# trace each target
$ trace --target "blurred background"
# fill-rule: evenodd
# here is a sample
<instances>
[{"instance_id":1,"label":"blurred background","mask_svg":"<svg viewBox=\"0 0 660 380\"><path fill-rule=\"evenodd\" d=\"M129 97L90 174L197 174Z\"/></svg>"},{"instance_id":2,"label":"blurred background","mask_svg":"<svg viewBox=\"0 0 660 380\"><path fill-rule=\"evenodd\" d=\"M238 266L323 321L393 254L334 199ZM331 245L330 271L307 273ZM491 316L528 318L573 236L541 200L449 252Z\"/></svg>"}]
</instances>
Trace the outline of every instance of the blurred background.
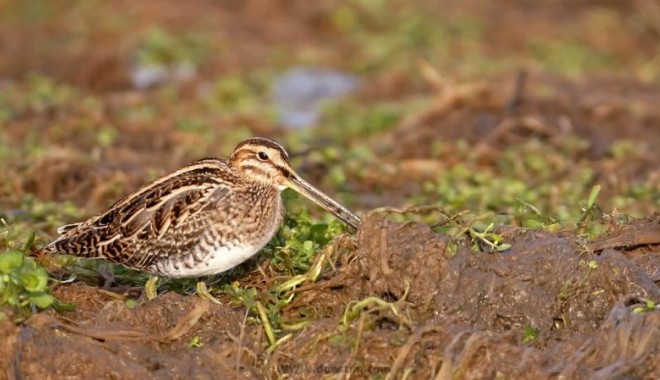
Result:
<instances>
[{"instance_id":1,"label":"blurred background","mask_svg":"<svg viewBox=\"0 0 660 380\"><path fill-rule=\"evenodd\" d=\"M649 215L660 208L660 156L660 5L654 0L616 1L561 0L544 2L524 0L483 1L371 0L345 1L115 1L0 1L0 216L18 230L36 229L43 240L53 236L55 226L94 214L147 181L200 157L228 155L240 140L254 134L276 138L289 148L302 175L352 208L363 211L382 206L440 205L447 211L493 212L498 221L534 227L577 220L593 185L600 184L599 205L620 218ZM303 202L291 211L329 218Z\"/></svg>"}]
</instances>

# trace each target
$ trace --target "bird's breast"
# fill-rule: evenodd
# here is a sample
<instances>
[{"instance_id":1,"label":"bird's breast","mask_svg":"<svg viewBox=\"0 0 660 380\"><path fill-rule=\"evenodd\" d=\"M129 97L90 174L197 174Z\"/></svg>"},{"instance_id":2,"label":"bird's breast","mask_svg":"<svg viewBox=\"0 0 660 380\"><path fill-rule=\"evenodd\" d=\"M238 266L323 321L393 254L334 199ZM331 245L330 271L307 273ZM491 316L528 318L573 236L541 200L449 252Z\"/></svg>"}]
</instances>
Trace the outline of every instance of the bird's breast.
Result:
<instances>
[{"instance_id":1,"label":"bird's breast","mask_svg":"<svg viewBox=\"0 0 660 380\"><path fill-rule=\"evenodd\" d=\"M160 276L176 278L205 276L224 272L240 264L256 254L275 236L283 220L284 214L283 202L280 193L264 193L262 198L248 194L236 196L226 214L218 214L208 220L209 226L195 239L197 243L188 250L174 256L170 256L154 264L150 271Z\"/></svg>"}]
</instances>

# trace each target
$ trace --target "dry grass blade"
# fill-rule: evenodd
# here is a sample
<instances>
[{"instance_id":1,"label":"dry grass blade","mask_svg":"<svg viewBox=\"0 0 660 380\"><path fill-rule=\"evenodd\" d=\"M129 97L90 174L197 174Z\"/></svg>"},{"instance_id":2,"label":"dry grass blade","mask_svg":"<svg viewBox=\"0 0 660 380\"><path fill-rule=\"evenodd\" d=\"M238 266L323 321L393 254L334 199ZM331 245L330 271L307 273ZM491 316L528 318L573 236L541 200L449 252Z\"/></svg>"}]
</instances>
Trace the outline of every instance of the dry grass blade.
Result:
<instances>
[{"instance_id":1,"label":"dry grass blade","mask_svg":"<svg viewBox=\"0 0 660 380\"><path fill-rule=\"evenodd\" d=\"M388 380L395 379L398 372L401 368L405 362L406 358L414 346L416 344L420 341L423 335L429 332L434 331L439 331L440 327L433 325L427 325L425 326L418 327L412 335L410 335L406 343L400 350L390 370L385 379Z\"/></svg>"},{"instance_id":2,"label":"dry grass blade","mask_svg":"<svg viewBox=\"0 0 660 380\"><path fill-rule=\"evenodd\" d=\"M215 363L219 365L224 370L231 374L231 379L257 379L256 375L252 374L252 376L248 376L240 372L236 369L232 368L232 367L222 355L212 350L208 349L204 349L202 352L205 356Z\"/></svg>"},{"instance_id":3,"label":"dry grass blade","mask_svg":"<svg viewBox=\"0 0 660 380\"><path fill-rule=\"evenodd\" d=\"M55 317L44 314L37 314L30 318L25 324L36 328L45 326L56 329L61 329L77 335L81 335L100 340L141 341L152 341L167 342L178 339L186 333L198 322L200 317L209 310L209 302L200 299L193 309L187 314L172 328L161 334L152 334L137 330L97 328L89 328L81 326L77 322L61 317Z\"/></svg>"},{"instance_id":4,"label":"dry grass blade","mask_svg":"<svg viewBox=\"0 0 660 380\"><path fill-rule=\"evenodd\" d=\"M460 370L461 368L461 362L469 358L470 353L477 351L473 348L476 341L478 341L480 337L483 339L479 333L474 333L470 331L463 331L455 336L449 345L445 349L442 365L435 378L435 380L450 380L456 378L461 378ZM463 344L464 337L469 336L465 342Z\"/></svg>"},{"instance_id":5,"label":"dry grass blade","mask_svg":"<svg viewBox=\"0 0 660 380\"><path fill-rule=\"evenodd\" d=\"M360 348L360 343L362 339L364 328L366 317L365 319L365 314L361 314L358 326L357 334L355 342L355 346L352 350L351 353L345 362L343 366L345 370L340 378L343 380L349 380L351 376L352 372L352 367L358 352Z\"/></svg>"},{"instance_id":6,"label":"dry grass blade","mask_svg":"<svg viewBox=\"0 0 660 380\"><path fill-rule=\"evenodd\" d=\"M157 340L164 341L170 341L178 339L190 330L198 322L202 315L208 311L210 306L210 301L200 299L195 306L185 317L181 318L176 325L165 333L159 336Z\"/></svg>"}]
</instances>

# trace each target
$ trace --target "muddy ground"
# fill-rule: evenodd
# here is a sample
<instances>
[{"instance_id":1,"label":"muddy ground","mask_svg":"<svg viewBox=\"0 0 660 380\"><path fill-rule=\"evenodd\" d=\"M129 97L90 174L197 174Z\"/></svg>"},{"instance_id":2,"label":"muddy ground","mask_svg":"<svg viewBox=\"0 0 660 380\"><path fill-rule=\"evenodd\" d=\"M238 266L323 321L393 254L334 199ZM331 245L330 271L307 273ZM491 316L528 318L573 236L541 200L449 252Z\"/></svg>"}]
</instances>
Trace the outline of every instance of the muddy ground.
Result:
<instances>
[{"instance_id":1,"label":"muddy ground","mask_svg":"<svg viewBox=\"0 0 660 380\"><path fill-rule=\"evenodd\" d=\"M637 313L633 310L660 296L657 247L660 230L660 217L639 222L588 246L581 246L573 237L509 227L501 231L513 245L506 254L475 253L463 245L452 258L443 254L447 239L421 224L392 222L380 214L367 215L356 237L343 237L333 244L341 255L333 270L326 271L318 282L303 291L285 310L287 318L315 315L314 321L269 353L264 348L264 331L260 325L246 323L245 310L171 292L150 301L142 298L134 308L128 308L121 297L100 288L79 283L56 287L54 293L61 301L76 303L76 311L63 314L48 311L34 316L19 326L3 321L3 361L11 378L82 378L101 375L106 378L276 378L284 376L308 379L330 374L357 378L372 377L455 378L652 378L659 373L660 318L657 312ZM532 326L540 333L532 343L523 341L521 331ZM361 304L365 313L352 315L356 300L382 299ZM197 336L204 344L197 349L187 346Z\"/></svg>"},{"instance_id":2,"label":"muddy ground","mask_svg":"<svg viewBox=\"0 0 660 380\"><path fill-rule=\"evenodd\" d=\"M381 206L401 206L429 178L453 164L452 142L466 141L479 165L497 170L497 159L505 149L535 137L550 147L568 146L575 135L590 143L574 156L577 165L590 167L602 189L603 209L615 208L609 199L632 181L646 179L655 195L660 198L660 151L660 92L657 79L648 81L632 75L603 74L569 77L530 65L482 79L457 74L446 82L427 72L413 79L401 68L374 75L357 95L358 101L394 100L422 92L431 101L404 116L392 129L364 138L374 152L387 152L382 165L371 168L370 175L347 179L355 194L352 206L364 217L359 231L338 236L317 254L328 257L318 280L293 290L291 302L280 310L284 322L276 333L282 340L273 348L258 315L220 292L218 305L188 293L166 292L148 301L139 288L115 282L104 287L102 278L52 285L52 294L76 310L39 312L20 324L12 323L12 310L0 324L0 378L19 379L237 378L592 379L649 379L660 378L660 311L647 309L647 301L660 302L660 217L655 200L637 205L643 214L624 225L612 223L606 233L591 241L568 227L553 232L510 225L495 226L511 248L503 252L475 251L467 239L459 240L456 250L448 249L451 238L420 222L401 222L386 211L368 211ZM320 58L328 66L341 68L358 47L333 31L330 15L339 5L326 0L309 7L285 1L271 6L253 1L240 4L197 1L160 6L149 2L117 1L88 8L57 1L34 23L22 20L32 11L3 4L6 20L20 20L0 26L0 69L3 77L20 78L35 70L97 97L102 105L90 108L77 103L28 105L4 120L4 138L16 146L30 140L47 147L39 156L7 158L2 178L3 215L18 215L23 204L16 194L30 194L44 202L72 201L90 216L156 171L165 173L201 154L219 153L200 136L179 132L170 120L185 114L208 112L191 100L203 80L182 84L183 101L175 104L159 104L157 115L147 122L125 116L125 107L164 102L162 95L132 90L125 52L135 46L137 33L156 23L175 30L192 25L210 32L217 49L200 69L199 78L257 68L268 58L266 46L279 45ZM618 2L561 1L540 8L525 1L505 1L495 7L474 0L461 6L443 2L445 12L463 11L486 19L486 33L497 37L481 48L493 57L515 55L525 34L548 35L563 27L581 29L584 13L597 8L621 18L640 12L660 26L660 8L642 0L625 6ZM625 74L640 66L634 55L658 49L660 29L637 33L582 33L587 42L617 57ZM256 289L265 304L277 275L262 255L222 281ZM217 137L236 123L246 126L250 133L277 137L287 133L282 127L256 117L203 115L218 126ZM120 136L102 149L84 121L91 119L97 126L112 122ZM608 152L613 143L624 140L639 148L631 159L616 159ZM303 170L310 182L320 183L329 169L312 165ZM435 157L433 141L450 141L440 160ZM36 41L44 37L60 42L59 49L45 48ZM438 7L419 1L422 11ZM33 224L45 225L47 217L39 216ZM657 55L641 59L653 66ZM87 160L87 153L102 159Z\"/></svg>"}]
</instances>

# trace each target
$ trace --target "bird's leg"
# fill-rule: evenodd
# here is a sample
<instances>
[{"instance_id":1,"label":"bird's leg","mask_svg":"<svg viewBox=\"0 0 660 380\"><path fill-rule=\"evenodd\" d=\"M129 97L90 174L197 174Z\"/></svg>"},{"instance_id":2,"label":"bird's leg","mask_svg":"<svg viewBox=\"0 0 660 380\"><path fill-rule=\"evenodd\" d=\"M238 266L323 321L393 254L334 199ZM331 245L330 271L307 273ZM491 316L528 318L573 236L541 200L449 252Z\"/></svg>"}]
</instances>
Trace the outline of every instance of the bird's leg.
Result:
<instances>
[{"instance_id":1,"label":"bird's leg","mask_svg":"<svg viewBox=\"0 0 660 380\"><path fill-rule=\"evenodd\" d=\"M111 287L111 285L115 283L115 277L110 263L105 262L100 262L97 269L99 274L104 281L103 288L107 290Z\"/></svg>"},{"instance_id":2,"label":"bird's leg","mask_svg":"<svg viewBox=\"0 0 660 380\"><path fill-rule=\"evenodd\" d=\"M196 289L197 295L201 298L206 299L212 302L217 304L221 304L221 302L216 298L212 295L210 293L204 281L198 281L196 285Z\"/></svg>"},{"instance_id":3,"label":"bird's leg","mask_svg":"<svg viewBox=\"0 0 660 380\"><path fill-rule=\"evenodd\" d=\"M144 286L144 290L148 300L152 300L156 298L157 296L157 290L158 290L157 286L158 276L151 276L147 281Z\"/></svg>"}]
</instances>

